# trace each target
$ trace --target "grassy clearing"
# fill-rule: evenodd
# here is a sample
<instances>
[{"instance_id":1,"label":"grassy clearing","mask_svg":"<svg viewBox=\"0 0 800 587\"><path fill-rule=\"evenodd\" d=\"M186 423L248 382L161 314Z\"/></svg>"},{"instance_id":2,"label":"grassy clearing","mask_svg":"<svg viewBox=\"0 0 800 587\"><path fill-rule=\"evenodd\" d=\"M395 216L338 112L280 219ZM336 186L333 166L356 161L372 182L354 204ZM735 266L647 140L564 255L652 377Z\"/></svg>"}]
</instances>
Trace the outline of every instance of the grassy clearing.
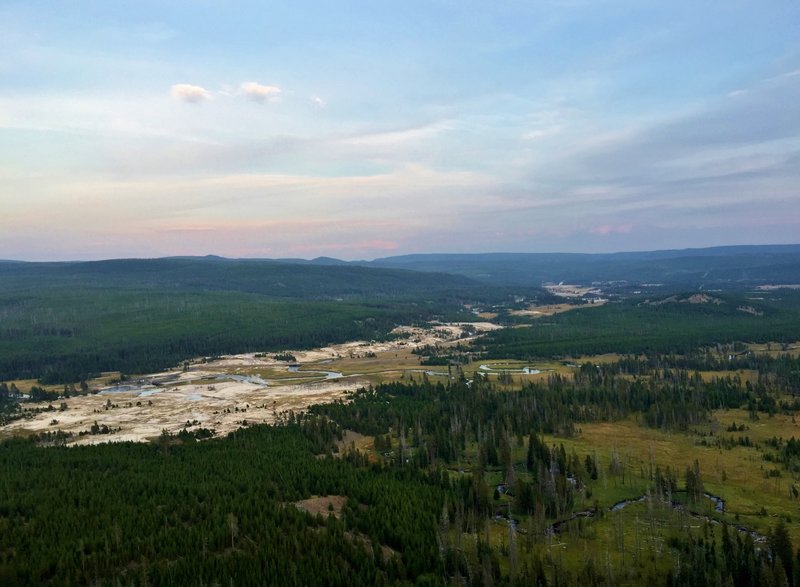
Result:
<instances>
[{"instance_id":1,"label":"grassy clearing","mask_svg":"<svg viewBox=\"0 0 800 587\"><path fill-rule=\"evenodd\" d=\"M800 356L800 341L788 343L785 344L777 342L761 343L753 343L747 344L747 349L752 352L763 354L775 357L788 354L795 357Z\"/></svg>"},{"instance_id":2,"label":"grassy clearing","mask_svg":"<svg viewBox=\"0 0 800 587\"><path fill-rule=\"evenodd\" d=\"M580 308L599 307L603 303L587 304L572 304L562 303L560 304L538 305L532 305L523 310L514 310L508 313L514 316L522 316L536 318L551 316L555 314L566 312Z\"/></svg>"},{"instance_id":3,"label":"grassy clearing","mask_svg":"<svg viewBox=\"0 0 800 587\"><path fill-rule=\"evenodd\" d=\"M503 360L481 360L479 359L462 366L462 369L467 376L471 377L478 373L486 375L495 376L499 375L503 370L515 371L519 371L526 367L538 370L545 376L549 373L558 373L563 375L567 375L572 373L575 367L570 366L563 361L547 359L543 359L531 361L513 360L515 359ZM535 374L526 375L518 373L511 373L510 375L521 384L535 380ZM480 368L484 365L490 368L491 372Z\"/></svg>"},{"instance_id":4,"label":"grassy clearing","mask_svg":"<svg viewBox=\"0 0 800 587\"><path fill-rule=\"evenodd\" d=\"M679 491L683 489L685 468L698 459L706 491L726 500L726 514L715 513L711 500L704 500L691 506L692 511L739 526L744 526L766 535L781 517L792 521L786 526L795 545L800 541L800 524L796 524L797 502L791 499L787 489L792 480L786 477L766 478L763 471L775 465L763 461L764 442L773 436L798 437L800 426L784 414L751 422L746 410L716 411L712 422L689 432L675 432L645 428L633 419L611 423L583 424L575 438L545 437L547 444L557 445L563 443L569 456L574 450L582 461L587 454L597 455L600 476L590 483L591 495L580 494L575 503L575 511L593 509L597 501L603 510L601 515L566 523L555 536L544 536L541 524L531 516L515 516L517 527L513 540L507 519L491 519L487 528L479 533L480 541L488 540L501 555L499 561L505 572L510 572L510 553L512 540L516 543L518 566L537 557L544 561L546 568L560 567L576 574L584 570L587 564L600 568L618 585L639 585L648 582L648 577L663 577L678 564L677 553L670 544L675 538L684 539L690 533L721 543L721 527L708 524L699 518L656 501L631 504L619 512L606 511L613 503L646 495L653 485L649 478L650 467L670 468L677 473ZM731 449L722 449L702 444L731 435L725 429L734 422L747 424L746 433L760 448L737 446ZM524 477L525 445L515 440L511 453L518 475ZM468 471L477 461L477 445L469 446L463 460L451 469ZM504 474L498 467L485 472L485 481L491 488L504 482ZM609 468L612 452L623 463L625 474L612 474ZM468 553L475 548L478 535L473 534L462 537ZM502 494L494 503L501 511L512 499ZM685 493L676 493L672 498L685 504Z\"/></svg>"},{"instance_id":5,"label":"grassy clearing","mask_svg":"<svg viewBox=\"0 0 800 587\"><path fill-rule=\"evenodd\" d=\"M729 371L699 371L700 374L704 381L708 382L716 378L734 377L738 376L742 382L748 382L752 384L758 383L758 370L749 370L739 369L741 370Z\"/></svg>"},{"instance_id":6,"label":"grassy clearing","mask_svg":"<svg viewBox=\"0 0 800 587\"><path fill-rule=\"evenodd\" d=\"M635 504L619 512L607 513L598 518L576 520L568 525L558 534L545 537L536 530L532 520L524 520L518 525L513 537L506 520L492 520L480 535L482 541L489 540L493 548L502 554L499 562L504 572L511 573L508 553L513 548L517 549L518 567L538 556L543 561L547 570L557 565L575 575L588 565L601 569L618 585L640 585L647 582L648 577L665 577L677 563L676 553L668 546L669 538L692 531L706 532L708 537L721 541L721 530L712 526L704 528L702 522L669 508L656 505ZM467 534L461 539L466 552L474 551L479 534Z\"/></svg>"},{"instance_id":7,"label":"grassy clearing","mask_svg":"<svg viewBox=\"0 0 800 587\"><path fill-rule=\"evenodd\" d=\"M425 369L429 367L421 366L421 356L412 354L410 349L399 349L375 353L376 357L365 357L355 358L345 357L337 359L329 363L316 365L328 370L341 372L345 374L374 374L392 371L410 369Z\"/></svg>"},{"instance_id":8,"label":"grassy clearing","mask_svg":"<svg viewBox=\"0 0 800 587\"><path fill-rule=\"evenodd\" d=\"M574 359L575 363L579 364L584 363L601 364L617 363L623 355L616 353L602 353L604 354L588 355L581 355Z\"/></svg>"},{"instance_id":9,"label":"grassy clearing","mask_svg":"<svg viewBox=\"0 0 800 587\"><path fill-rule=\"evenodd\" d=\"M44 389L49 392L62 392L64 389L64 384L45 384L41 383L36 379L17 379L6 382L9 386L15 385L20 392L24 394L28 394L33 386ZM99 376L89 379L87 382L89 389L98 389L112 384L119 381L121 374L119 371L102 372Z\"/></svg>"},{"instance_id":10,"label":"grassy clearing","mask_svg":"<svg viewBox=\"0 0 800 587\"><path fill-rule=\"evenodd\" d=\"M726 410L715 412L714 417L724 429L734 422L746 425L746 431L736 434L744 434L750 437L753 441L761 443L775 436L786 439L793 437L800 438L800 426L792 416L777 414L772 417L760 417L757 421L750 420L747 410Z\"/></svg>"},{"instance_id":11,"label":"grassy clearing","mask_svg":"<svg viewBox=\"0 0 800 587\"><path fill-rule=\"evenodd\" d=\"M659 465L663 471L668 466L677 471L679 488L683 486L685 468L698 459L706 491L724 498L731 523L738 515L739 522L764 534L774 525L776 516L797 516L797 502L789 497L789 486L795 482L784 470L781 477L766 477L764 472L777 466L764 460L758 448L738 446L731 449L703 446L700 442L715 440L710 434L715 428L715 435L724 437L748 434L759 443L773 436L800 437L800 426L791 422L791 417L779 415L754 423L748 432L727 433L724 429L732 422L751 424L745 410L732 410L714 413L717 421L691 433L670 432L642 427L633 420L612 423L582 424L578 437L570 439L547 437L548 442L564 444L568 454L574 449L582 459L587 454L596 454L601 465L601 476L593 490L593 498L607 506L619 500L644 494L650 484L649 471ZM625 466L626 476L608 474L608 466L614 451ZM794 539L800 541L800 525L792 524L790 530ZM768 515L761 515L763 507Z\"/></svg>"}]
</instances>

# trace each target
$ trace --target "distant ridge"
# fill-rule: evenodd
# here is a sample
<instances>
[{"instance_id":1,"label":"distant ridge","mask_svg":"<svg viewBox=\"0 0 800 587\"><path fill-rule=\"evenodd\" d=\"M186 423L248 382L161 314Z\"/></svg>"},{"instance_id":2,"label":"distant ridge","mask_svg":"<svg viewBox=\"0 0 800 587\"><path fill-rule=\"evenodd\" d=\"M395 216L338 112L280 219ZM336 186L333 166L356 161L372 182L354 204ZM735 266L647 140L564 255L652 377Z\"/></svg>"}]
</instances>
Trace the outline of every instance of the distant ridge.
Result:
<instances>
[{"instance_id":1,"label":"distant ridge","mask_svg":"<svg viewBox=\"0 0 800 587\"><path fill-rule=\"evenodd\" d=\"M350 264L349 262L334 258L321 256L313 259L310 262L317 265L346 265Z\"/></svg>"},{"instance_id":2,"label":"distant ridge","mask_svg":"<svg viewBox=\"0 0 800 587\"><path fill-rule=\"evenodd\" d=\"M369 266L412 269L418 271L447 272L466 276L484 282L507 285L540 285L544 283L562 281L580 283L623 281L634 283L662 283L693 287L737 287L773 283L800 283L800 244L784 245L742 245L670 250L607 253L495 253L473 254L417 254L382 258L362 264Z\"/></svg>"},{"instance_id":3,"label":"distant ridge","mask_svg":"<svg viewBox=\"0 0 800 587\"><path fill-rule=\"evenodd\" d=\"M323 295L327 286L329 295L340 295L342 291L366 291L360 286L375 278L385 280L385 288L376 284L365 289L397 291L403 281L419 285L425 282L431 287L468 287L475 282L494 285L537 287L543 284L560 282L585 283L619 281L631 283L660 283L692 288L705 287L744 287L774 283L800 283L800 244L777 245L739 245L667 250L597 253L452 253L411 254L381 258L370 261L347 261L323 256L312 259L232 259L214 255L170 257L154 259L113 259L101 261L40 263L0 260L0 274L51 271L64 277L75 275L119 274L120 279L128 279L133 272L140 277L149 273L156 282L168 281L172 283L217 288L223 278L248 281L255 290L280 295L274 289L264 285L268 273L298 280L317 280L317 287L306 287ZM404 271L403 277L396 273L362 273L366 270ZM437 273L440 277L420 277L424 274Z\"/></svg>"},{"instance_id":4,"label":"distant ridge","mask_svg":"<svg viewBox=\"0 0 800 587\"><path fill-rule=\"evenodd\" d=\"M800 254L800 244L779 244L775 245L732 245L701 248L671 249L663 249L647 251L620 251L609 253L559 252L497 252L475 253L420 253L377 258L372 261L354 261L354 263L376 263L389 262L412 259L421 259L435 257L461 258L494 257L534 257L559 259L564 258L593 258L616 257L643 258L672 258L692 256L724 256L763 253L788 254Z\"/></svg>"},{"instance_id":5,"label":"distant ridge","mask_svg":"<svg viewBox=\"0 0 800 587\"><path fill-rule=\"evenodd\" d=\"M41 288L107 287L120 288L140 288L164 290L234 291L260 294L273 297L315 299L363 297L439 295L486 287L465 276L449 274L434 274L401 268L366 267L344 263L327 262L314 264L307 261L300 263L259 259L230 259L208 256L204 257L177 257L154 259L116 259L81 262L0 262L0 290L22 289L34 286Z\"/></svg>"}]
</instances>

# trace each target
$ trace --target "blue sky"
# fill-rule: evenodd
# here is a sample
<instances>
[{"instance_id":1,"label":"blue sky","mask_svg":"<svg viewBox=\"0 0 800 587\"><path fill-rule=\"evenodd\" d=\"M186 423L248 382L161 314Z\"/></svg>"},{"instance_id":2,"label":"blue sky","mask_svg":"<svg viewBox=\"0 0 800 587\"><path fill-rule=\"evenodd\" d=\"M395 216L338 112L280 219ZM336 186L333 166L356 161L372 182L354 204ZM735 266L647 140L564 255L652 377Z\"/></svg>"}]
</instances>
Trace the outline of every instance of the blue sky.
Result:
<instances>
[{"instance_id":1,"label":"blue sky","mask_svg":"<svg viewBox=\"0 0 800 587\"><path fill-rule=\"evenodd\" d=\"M369 258L415 252L558 251L592 252L800 241L800 4L795 1L660 2L624 0L333 2L181 2L27 2L0 3L0 258L51 260L214 253L234 257L312 257Z\"/></svg>"}]
</instances>

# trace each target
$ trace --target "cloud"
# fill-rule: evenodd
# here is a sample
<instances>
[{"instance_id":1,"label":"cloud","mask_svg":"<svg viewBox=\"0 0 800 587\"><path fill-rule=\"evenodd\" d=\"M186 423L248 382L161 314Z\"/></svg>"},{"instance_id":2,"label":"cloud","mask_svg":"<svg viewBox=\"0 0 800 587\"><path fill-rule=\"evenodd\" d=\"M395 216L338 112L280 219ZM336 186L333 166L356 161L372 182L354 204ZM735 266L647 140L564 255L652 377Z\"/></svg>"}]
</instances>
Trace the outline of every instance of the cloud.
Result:
<instances>
[{"instance_id":1,"label":"cloud","mask_svg":"<svg viewBox=\"0 0 800 587\"><path fill-rule=\"evenodd\" d=\"M320 97L315 95L316 96L312 96L310 100L312 104L320 108L324 108L327 104L325 100Z\"/></svg>"},{"instance_id":2,"label":"cloud","mask_svg":"<svg viewBox=\"0 0 800 587\"><path fill-rule=\"evenodd\" d=\"M529 185L540 187L540 192L561 195L565 206L580 216L602 213L611 206L621 218L609 225L632 223L637 227L670 222L695 227L701 214L709 217L730 212L731 234L752 211L751 202L760 202L764 211L772 206L785 209L788 198L795 197L799 173L795 162L800 158L800 76L784 74L765 81L758 81L736 91L733 98L723 93L690 109L651 116L616 130L599 129L595 133L589 124L577 135L569 131L561 149L531 151L527 156L528 166L522 173ZM591 186L602 186L610 198L596 201L579 199L580 190ZM592 234L620 234L598 225Z\"/></svg>"},{"instance_id":3,"label":"cloud","mask_svg":"<svg viewBox=\"0 0 800 587\"><path fill-rule=\"evenodd\" d=\"M523 135L523 140L534 141L555 135L561 132L562 128L561 126L552 126L552 127L536 129L532 130L528 132Z\"/></svg>"},{"instance_id":4,"label":"cloud","mask_svg":"<svg viewBox=\"0 0 800 587\"><path fill-rule=\"evenodd\" d=\"M197 103L211 99L211 93L203 87L189 84L175 84L170 88L170 93L173 98L180 101L188 103Z\"/></svg>"},{"instance_id":5,"label":"cloud","mask_svg":"<svg viewBox=\"0 0 800 587\"><path fill-rule=\"evenodd\" d=\"M234 87L227 84L224 84L218 92L221 95L228 97L232 97L236 95L235 89Z\"/></svg>"},{"instance_id":6,"label":"cloud","mask_svg":"<svg viewBox=\"0 0 800 587\"><path fill-rule=\"evenodd\" d=\"M736 100L719 100L708 104L694 112L644 129L625 144L620 146L619 154L621 163L630 166L632 161L650 164L683 157L695 157L700 153L710 149L750 147L788 139L795 140L800 136L800 80L791 75L783 75L752 86L734 91Z\"/></svg>"},{"instance_id":7,"label":"cloud","mask_svg":"<svg viewBox=\"0 0 800 587\"><path fill-rule=\"evenodd\" d=\"M281 89L275 86L270 86L264 85L254 82L248 82L241 84L240 88L243 94L249 99L257 102L264 103L278 99L281 93Z\"/></svg>"},{"instance_id":8,"label":"cloud","mask_svg":"<svg viewBox=\"0 0 800 587\"><path fill-rule=\"evenodd\" d=\"M400 145L419 142L432 139L438 135L455 129L455 123L449 119L428 124L395 130L372 132L351 136L340 141L342 145L354 145L372 147L396 147Z\"/></svg>"},{"instance_id":9,"label":"cloud","mask_svg":"<svg viewBox=\"0 0 800 587\"><path fill-rule=\"evenodd\" d=\"M607 236L613 234L625 234L631 232L633 225L629 223L616 225L610 224L606 224L593 227L589 230L590 233L603 236Z\"/></svg>"}]
</instances>

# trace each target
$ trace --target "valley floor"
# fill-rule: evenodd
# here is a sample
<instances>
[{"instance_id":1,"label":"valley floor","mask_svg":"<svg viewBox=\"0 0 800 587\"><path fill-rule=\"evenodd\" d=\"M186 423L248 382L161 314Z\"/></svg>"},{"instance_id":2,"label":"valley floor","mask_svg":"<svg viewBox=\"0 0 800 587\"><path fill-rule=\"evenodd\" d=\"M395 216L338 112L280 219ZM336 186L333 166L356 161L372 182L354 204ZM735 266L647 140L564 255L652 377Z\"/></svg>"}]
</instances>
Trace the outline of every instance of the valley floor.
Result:
<instances>
[{"instance_id":1,"label":"valley floor","mask_svg":"<svg viewBox=\"0 0 800 587\"><path fill-rule=\"evenodd\" d=\"M297 413L311 405L342 399L349 393L372 384L412 377L448 377L447 367L424 367L419 364L420 358L410 351L425 346L470 342L472 331L484 332L498 327L490 323L470 323L468 331L460 323L432 324L429 328L403 326L395 329L395 338L386 342L357 341L304 351L286 351L296 360L289 362L277 359L273 354L251 353L191 361L187 367L158 373L131 377L128 381L111 384L107 377L93 383L89 394L70 397L53 402L25 403L25 416L0 428L0 436L62 431L70 436L67 443L76 444L153 440L165 431L173 435L183 430L194 432L204 427L221 436L247 425L278 422L291 411ZM18 382L22 390L35 382Z\"/></svg>"}]
</instances>

